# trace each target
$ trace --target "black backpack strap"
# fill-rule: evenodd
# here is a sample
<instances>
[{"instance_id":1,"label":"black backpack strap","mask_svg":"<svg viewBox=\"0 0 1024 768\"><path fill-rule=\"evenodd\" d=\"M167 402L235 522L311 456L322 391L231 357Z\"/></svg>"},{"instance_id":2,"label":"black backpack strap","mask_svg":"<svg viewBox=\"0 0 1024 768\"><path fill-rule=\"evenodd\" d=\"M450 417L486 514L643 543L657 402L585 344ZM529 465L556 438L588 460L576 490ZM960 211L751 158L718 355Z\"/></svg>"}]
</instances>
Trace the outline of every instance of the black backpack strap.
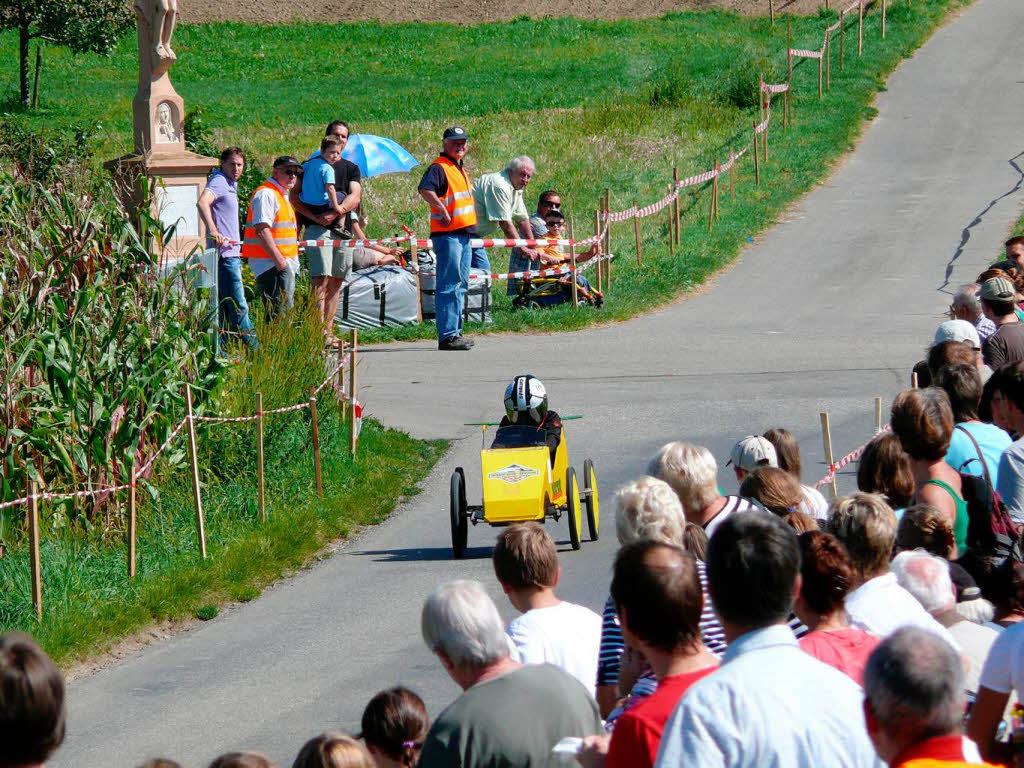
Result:
<instances>
[{"instance_id":1,"label":"black backpack strap","mask_svg":"<svg viewBox=\"0 0 1024 768\"><path fill-rule=\"evenodd\" d=\"M955 429L959 430L967 436L973 445L976 451L983 470L983 474L986 482L991 489L994 490L994 486L991 479L987 465L979 445L976 440L966 428L960 425L956 425Z\"/></svg>"}]
</instances>

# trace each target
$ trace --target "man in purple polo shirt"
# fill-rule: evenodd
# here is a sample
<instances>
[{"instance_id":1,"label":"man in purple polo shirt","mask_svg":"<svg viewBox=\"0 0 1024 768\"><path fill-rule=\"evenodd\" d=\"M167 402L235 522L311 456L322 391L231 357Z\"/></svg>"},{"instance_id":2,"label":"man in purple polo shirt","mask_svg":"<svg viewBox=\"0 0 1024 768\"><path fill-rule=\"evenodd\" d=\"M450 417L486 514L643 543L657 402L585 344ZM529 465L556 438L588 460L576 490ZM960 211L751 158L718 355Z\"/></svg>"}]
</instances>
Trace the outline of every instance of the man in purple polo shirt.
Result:
<instances>
[{"instance_id":1,"label":"man in purple polo shirt","mask_svg":"<svg viewBox=\"0 0 1024 768\"><path fill-rule=\"evenodd\" d=\"M218 251L218 299L222 327L239 334L253 348L257 347L257 342L245 297L241 274L239 213L237 182L244 170L245 154L240 148L232 146L225 149L220 156L220 168L211 174L197 204L198 212L207 230L207 248L217 247Z\"/></svg>"}]
</instances>

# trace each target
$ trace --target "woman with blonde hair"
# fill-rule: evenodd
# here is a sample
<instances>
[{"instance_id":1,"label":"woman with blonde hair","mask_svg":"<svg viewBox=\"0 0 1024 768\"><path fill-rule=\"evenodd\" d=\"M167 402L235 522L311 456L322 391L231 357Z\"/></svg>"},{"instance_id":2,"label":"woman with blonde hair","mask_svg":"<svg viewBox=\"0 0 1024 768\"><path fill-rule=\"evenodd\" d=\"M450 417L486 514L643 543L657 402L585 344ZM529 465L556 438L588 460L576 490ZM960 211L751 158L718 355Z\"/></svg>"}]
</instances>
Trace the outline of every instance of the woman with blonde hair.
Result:
<instances>
[{"instance_id":1,"label":"woman with blonde hair","mask_svg":"<svg viewBox=\"0 0 1024 768\"><path fill-rule=\"evenodd\" d=\"M310 740L303 746L293 764L292 768L376 768L373 758L364 746L353 738L341 733L324 733Z\"/></svg>"},{"instance_id":2,"label":"woman with blonde hair","mask_svg":"<svg viewBox=\"0 0 1024 768\"><path fill-rule=\"evenodd\" d=\"M778 467L792 475L801 486L803 497L799 511L817 520L826 520L828 513L828 503L823 494L814 487L802 484L802 459L798 443L794 435L784 428L774 428L766 431L763 436L775 447L778 463Z\"/></svg>"},{"instance_id":3,"label":"woman with blonde hair","mask_svg":"<svg viewBox=\"0 0 1024 768\"><path fill-rule=\"evenodd\" d=\"M769 467L762 467L747 475L740 486L740 495L758 502L762 507L779 516L798 511L803 500L800 483L789 473L779 468Z\"/></svg>"}]
</instances>

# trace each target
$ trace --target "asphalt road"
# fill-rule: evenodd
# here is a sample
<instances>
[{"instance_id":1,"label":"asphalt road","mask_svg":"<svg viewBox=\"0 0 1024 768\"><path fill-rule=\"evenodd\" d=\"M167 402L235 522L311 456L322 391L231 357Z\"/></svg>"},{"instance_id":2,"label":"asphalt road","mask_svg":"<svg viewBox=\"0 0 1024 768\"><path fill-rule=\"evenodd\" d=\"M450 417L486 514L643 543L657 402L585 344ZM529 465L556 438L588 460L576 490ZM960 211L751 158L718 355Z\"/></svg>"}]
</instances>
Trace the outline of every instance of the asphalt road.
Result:
<instances>
[{"instance_id":1,"label":"asphalt road","mask_svg":"<svg viewBox=\"0 0 1024 768\"><path fill-rule=\"evenodd\" d=\"M971 279L992 256L1021 207L1024 139L1024 68L1016 55L1024 22L1024 4L1017 0L980 0L938 33L894 75L877 101L880 112L859 146L828 183L812 193L701 294L627 323L567 335L482 337L469 353L441 353L425 342L367 350L361 376L369 412L420 437L456 437L452 450L423 485L423 491L383 524L356 538L335 555L251 602L187 633L157 643L132 658L71 686L68 738L51 767L128 768L147 757L163 753L196 768L227 749L259 748L287 767L306 738L328 729L356 730L363 705L379 689L402 682L420 692L434 715L459 692L419 640L419 611L424 596L437 584L456 577L479 578L489 585L505 617L511 610L494 583L489 558L493 529L472 527L468 560L451 561L447 516L448 477L456 464L467 468L470 500L479 499L478 430L460 424L498 417L504 385L517 372L532 372L546 383L555 409L586 418L566 424L571 458L579 471L585 456L594 459L606 503L616 485L642 473L647 460L663 441L683 439L708 445L723 464L732 443L743 435L782 425L800 437L808 482L823 474L817 413L829 410L838 452L854 448L873 431L873 397L891 398L904 383L949 302L948 290ZM562 554L562 597L599 609L605 599L615 541L610 504L606 504L602 540ZM565 545L564 522L550 528ZM736 485L724 470L720 480L728 490ZM852 488L851 475L843 475L840 490Z\"/></svg>"}]
</instances>

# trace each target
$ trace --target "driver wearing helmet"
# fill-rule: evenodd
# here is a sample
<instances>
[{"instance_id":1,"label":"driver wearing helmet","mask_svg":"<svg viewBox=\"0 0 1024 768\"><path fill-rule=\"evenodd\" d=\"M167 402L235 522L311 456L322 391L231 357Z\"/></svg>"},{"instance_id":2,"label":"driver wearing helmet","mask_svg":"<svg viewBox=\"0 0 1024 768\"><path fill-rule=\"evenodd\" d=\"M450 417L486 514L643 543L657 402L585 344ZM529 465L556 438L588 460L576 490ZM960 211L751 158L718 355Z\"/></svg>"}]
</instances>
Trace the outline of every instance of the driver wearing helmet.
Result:
<instances>
[{"instance_id":1,"label":"driver wearing helmet","mask_svg":"<svg viewBox=\"0 0 1024 768\"><path fill-rule=\"evenodd\" d=\"M549 447L552 463L561 438L562 424L558 413L548 409L548 399L545 388L540 380L531 375L517 375L506 388L504 400L506 415L499 424L498 430L499 434L503 427L518 426L531 426L545 431L545 441ZM494 442L497 443L500 438L497 434Z\"/></svg>"}]
</instances>

